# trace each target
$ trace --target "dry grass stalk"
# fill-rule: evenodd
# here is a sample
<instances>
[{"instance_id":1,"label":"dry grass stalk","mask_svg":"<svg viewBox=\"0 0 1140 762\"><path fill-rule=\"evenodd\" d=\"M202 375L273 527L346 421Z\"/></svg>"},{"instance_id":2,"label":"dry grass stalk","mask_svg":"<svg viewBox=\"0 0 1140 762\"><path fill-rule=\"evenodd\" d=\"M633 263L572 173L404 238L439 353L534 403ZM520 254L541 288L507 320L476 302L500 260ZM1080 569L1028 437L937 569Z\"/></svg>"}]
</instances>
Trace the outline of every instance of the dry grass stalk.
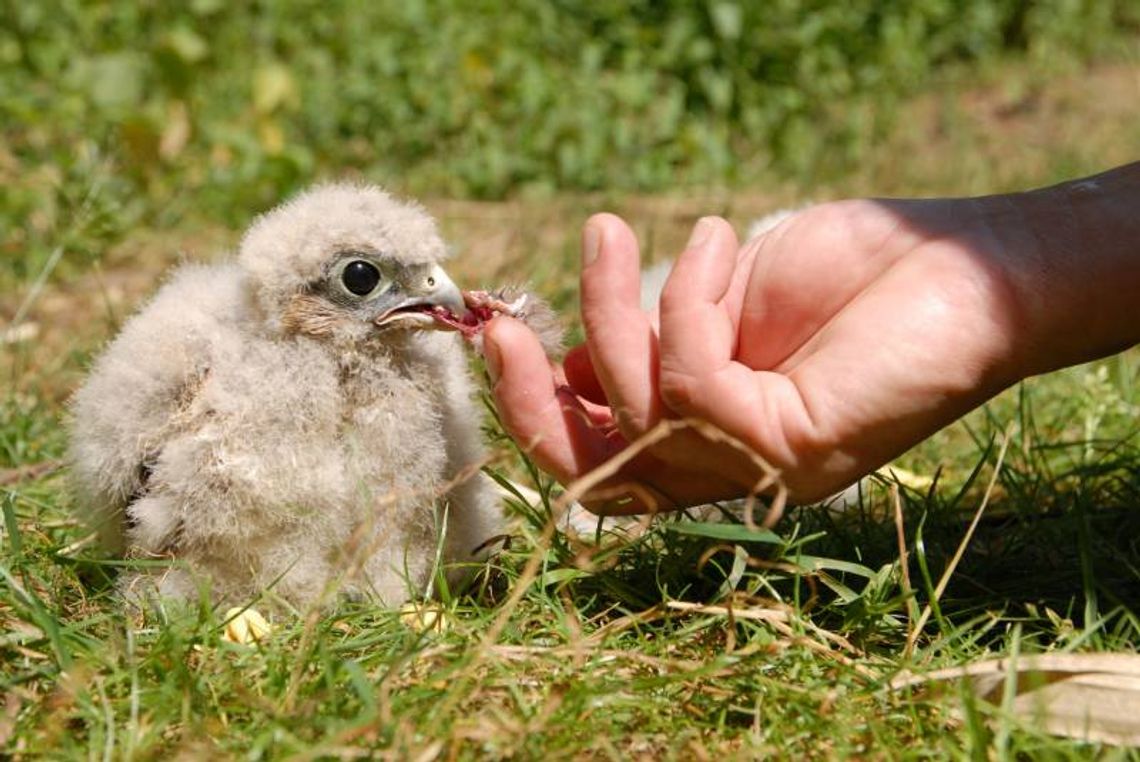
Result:
<instances>
[{"instance_id":1,"label":"dry grass stalk","mask_svg":"<svg viewBox=\"0 0 1140 762\"><path fill-rule=\"evenodd\" d=\"M940 600L953 574L962 558L991 498L1003 465L1010 439L1009 433L1007 430L1002 437L1002 442L997 461L981 502L954 555L942 575L934 591L933 600L926 605L908 637L904 652L904 656L909 656L913 651L914 646L933 610L933 606Z\"/></svg>"}]
</instances>

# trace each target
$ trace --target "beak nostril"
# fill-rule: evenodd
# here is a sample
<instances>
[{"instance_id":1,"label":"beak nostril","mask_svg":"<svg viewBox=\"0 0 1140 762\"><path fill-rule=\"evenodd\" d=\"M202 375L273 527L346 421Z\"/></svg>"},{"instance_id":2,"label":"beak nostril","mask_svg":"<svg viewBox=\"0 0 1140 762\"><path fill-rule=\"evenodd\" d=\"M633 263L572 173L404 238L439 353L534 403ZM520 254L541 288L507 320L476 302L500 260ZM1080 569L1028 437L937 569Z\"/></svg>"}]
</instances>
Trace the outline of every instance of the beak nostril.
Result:
<instances>
[{"instance_id":1,"label":"beak nostril","mask_svg":"<svg viewBox=\"0 0 1140 762\"><path fill-rule=\"evenodd\" d=\"M432 276L428 276L426 283L429 288L434 288L436 284L435 278Z\"/></svg>"}]
</instances>

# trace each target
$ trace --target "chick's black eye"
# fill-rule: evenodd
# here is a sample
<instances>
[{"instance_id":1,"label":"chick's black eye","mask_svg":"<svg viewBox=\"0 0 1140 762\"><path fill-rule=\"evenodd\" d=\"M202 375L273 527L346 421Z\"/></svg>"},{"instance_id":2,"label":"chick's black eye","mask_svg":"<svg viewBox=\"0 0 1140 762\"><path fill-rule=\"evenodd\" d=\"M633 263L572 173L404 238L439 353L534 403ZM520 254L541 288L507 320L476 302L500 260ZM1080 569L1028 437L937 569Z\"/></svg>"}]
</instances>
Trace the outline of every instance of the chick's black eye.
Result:
<instances>
[{"instance_id":1,"label":"chick's black eye","mask_svg":"<svg viewBox=\"0 0 1140 762\"><path fill-rule=\"evenodd\" d=\"M353 294L360 296L368 295L376 288L380 281L380 274L375 266L365 261L355 260L346 265L342 272L341 279L346 289Z\"/></svg>"}]
</instances>

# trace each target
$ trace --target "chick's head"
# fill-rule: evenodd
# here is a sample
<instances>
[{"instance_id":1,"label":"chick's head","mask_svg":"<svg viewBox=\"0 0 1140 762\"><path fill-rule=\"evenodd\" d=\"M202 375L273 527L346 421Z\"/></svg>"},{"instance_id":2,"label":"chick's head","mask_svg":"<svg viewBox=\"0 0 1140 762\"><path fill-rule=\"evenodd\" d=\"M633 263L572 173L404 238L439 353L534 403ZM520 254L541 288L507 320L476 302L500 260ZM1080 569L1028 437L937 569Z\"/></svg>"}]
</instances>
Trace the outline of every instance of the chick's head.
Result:
<instances>
[{"instance_id":1,"label":"chick's head","mask_svg":"<svg viewBox=\"0 0 1140 762\"><path fill-rule=\"evenodd\" d=\"M433 219L420 206L400 201L375 186L337 185L315 187L261 216L248 230L241 243L238 260L248 274L258 306L271 332L302 334L342 342L399 337L408 329L429 329L439 326L431 311L442 309L459 316L466 312L462 294L440 265L448 253Z\"/></svg>"}]
</instances>

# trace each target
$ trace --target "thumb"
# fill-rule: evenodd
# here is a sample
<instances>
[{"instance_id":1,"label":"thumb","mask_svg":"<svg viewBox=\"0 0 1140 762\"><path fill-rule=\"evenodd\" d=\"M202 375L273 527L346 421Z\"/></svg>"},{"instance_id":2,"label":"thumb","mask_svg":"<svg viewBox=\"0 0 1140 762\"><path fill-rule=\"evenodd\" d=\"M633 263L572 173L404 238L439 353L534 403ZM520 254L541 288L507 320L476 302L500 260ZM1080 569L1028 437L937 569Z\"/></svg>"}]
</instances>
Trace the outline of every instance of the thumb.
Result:
<instances>
[{"instance_id":1,"label":"thumb","mask_svg":"<svg viewBox=\"0 0 1140 762\"><path fill-rule=\"evenodd\" d=\"M662 293L660 308L661 329L659 344L662 387L666 386L665 375L703 376L724 367L733 358L736 342L736 325L722 301L731 286L737 259L738 243L734 231L726 221L717 217L706 217L699 221L685 250L679 257Z\"/></svg>"}]
</instances>

